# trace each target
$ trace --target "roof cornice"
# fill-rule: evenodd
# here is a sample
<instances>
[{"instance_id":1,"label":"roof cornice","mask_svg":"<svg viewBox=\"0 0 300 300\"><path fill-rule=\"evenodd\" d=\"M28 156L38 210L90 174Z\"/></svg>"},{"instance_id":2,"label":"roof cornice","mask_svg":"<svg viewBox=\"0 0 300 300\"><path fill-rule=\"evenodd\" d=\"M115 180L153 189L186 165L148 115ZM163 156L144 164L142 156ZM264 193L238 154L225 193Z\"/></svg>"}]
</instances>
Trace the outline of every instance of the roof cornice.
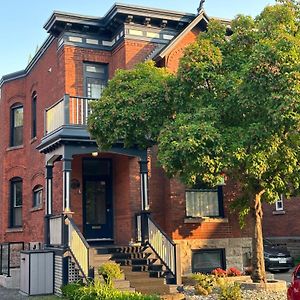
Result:
<instances>
[{"instance_id":1,"label":"roof cornice","mask_svg":"<svg viewBox=\"0 0 300 300\"><path fill-rule=\"evenodd\" d=\"M48 48L52 42L55 38L56 37L50 36L45 40L45 41L31 60L27 66L24 70L19 71L5 75L0 79L0 89L4 83L14 80L23 78L23 77L27 76L36 63Z\"/></svg>"}]
</instances>

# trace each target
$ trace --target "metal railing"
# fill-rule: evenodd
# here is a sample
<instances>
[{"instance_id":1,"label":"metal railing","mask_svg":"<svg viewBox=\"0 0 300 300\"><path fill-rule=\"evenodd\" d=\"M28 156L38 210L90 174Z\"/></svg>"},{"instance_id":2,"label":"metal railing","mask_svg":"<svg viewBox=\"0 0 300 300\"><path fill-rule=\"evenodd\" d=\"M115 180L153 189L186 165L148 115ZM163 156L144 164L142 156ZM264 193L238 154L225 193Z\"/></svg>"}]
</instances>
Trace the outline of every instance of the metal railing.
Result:
<instances>
[{"instance_id":1,"label":"metal railing","mask_svg":"<svg viewBox=\"0 0 300 300\"><path fill-rule=\"evenodd\" d=\"M172 275L175 283L180 285L181 281L180 260L179 246L175 243L172 240L153 220L150 216L148 212L137 215L137 239L143 243L149 245L167 269Z\"/></svg>"},{"instance_id":2,"label":"metal railing","mask_svg":"<svg viewBox=\"0 0 300 300\"><path fill-rule=\"evenodd\" d=\"M72 96L65 94L63 98L45 110L45 135L59 128L64 125L75 125L86 126L88 117L90 113L90 102L98 99L92 98L82 97L76 96Z\"/></svg>"},{"instance_id":3,"label":"metal railing","mask_svg":"<svg viewBox=\"0 0 300 300\"><path fill-rule=\"evenodd\" d=\"M74 222L71 218L67 218L68 228L68 238L69 236L68 243L69 249L74 259L85 279L89 278L89 246L82 234Z\"/></svg>"},{"instance_id":4,"label":"metal railing","mask_svg":"<svg viewBox=\"0 0 300 300\"><path fill-rule=\"evenodd\" d=\"M10 277L10 273L11 269L18 268L20 267L20 251L24 250L24 242L11 242L7 243L4 243L0 244L0 275L5 275L9 277Z\"/></svg>"}]
</instances>

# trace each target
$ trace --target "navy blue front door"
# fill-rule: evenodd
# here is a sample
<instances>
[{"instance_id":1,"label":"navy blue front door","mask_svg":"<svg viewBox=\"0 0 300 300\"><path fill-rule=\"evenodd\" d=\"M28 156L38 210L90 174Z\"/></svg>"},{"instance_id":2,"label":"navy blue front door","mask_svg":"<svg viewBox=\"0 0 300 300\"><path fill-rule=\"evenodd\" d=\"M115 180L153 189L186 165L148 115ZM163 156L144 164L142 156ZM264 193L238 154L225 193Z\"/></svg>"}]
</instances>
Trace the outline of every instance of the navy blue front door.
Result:
<instances>
[{"instance_id":1,"label":"navy blue front door","mask_svg":"<svg viewBox=\"0 0 300 300\"><path fill-rule=\"evenodd\" d=\"M84 232L86 240L108 240L113 239L113 219L112 196L112 189L110 160L84 160L84 193L83 197L84 208L83 210L84 214L83 218L84 224Z\"/></svg>"}]
</instances>

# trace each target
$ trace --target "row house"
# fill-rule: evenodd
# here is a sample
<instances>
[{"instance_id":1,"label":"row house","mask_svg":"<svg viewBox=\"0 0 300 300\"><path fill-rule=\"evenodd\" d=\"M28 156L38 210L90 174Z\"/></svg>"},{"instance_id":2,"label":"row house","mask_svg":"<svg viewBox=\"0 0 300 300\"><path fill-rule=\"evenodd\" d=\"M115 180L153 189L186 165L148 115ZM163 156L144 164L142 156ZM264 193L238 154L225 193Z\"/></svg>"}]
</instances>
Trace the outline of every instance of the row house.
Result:
<instances>
[{"instance_id":1,"label":"row house","mask_svg":"<svg viewBox=\"0 0 300 300\"><path fill-rule=\"evenodd\" d=\"M74 267L83 277L92 276L92 267L96 264L95 256L116 251L130 251L130 246L137 251L152 251L164 271L157 275L166 275L171 283L180 283L180 276L194 272L209 271L217 267L235 267L242 269L248 265L251 248L251 239L248 229L240 230L237 216L229 211L230 202L235 198L236 188L231 182L212 189L197 187L188 190L179 180L168 178L156 162L155 149L127 149L120 143L113 146L109 151L103 152L91 137L86 127L90 101L99 99L104 88L117 69L132 69L137 63L153 59L158 67L165 67L175 73L185 47L196 39L199 32L206 30L209 18L201 8L197 14L119 4L115 4L104 16L98 18L69 13L54 12L44 26L49 36L24 70L3 76L1 82L0 118L2 137L0 141L0 244L13 246L15 242L31 249L52 249L55 254L55 286L58 290L61 284L71 279ZM149 276L155 267L148 266ZM132 265L139 265L139 260Z\"/></svg>"}]
</instances>

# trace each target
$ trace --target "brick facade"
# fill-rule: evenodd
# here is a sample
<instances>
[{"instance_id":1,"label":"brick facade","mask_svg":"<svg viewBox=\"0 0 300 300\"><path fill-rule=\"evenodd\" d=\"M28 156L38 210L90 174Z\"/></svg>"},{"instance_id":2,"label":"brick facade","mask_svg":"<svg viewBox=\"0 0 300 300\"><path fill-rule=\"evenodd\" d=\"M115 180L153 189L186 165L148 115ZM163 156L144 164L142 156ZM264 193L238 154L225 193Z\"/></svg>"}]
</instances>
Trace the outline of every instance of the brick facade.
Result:
<instances>
[{"instance_id":1,"label":"brick facade","mask_svg":"<svg viewBox=\"0 0 300 300\"><path fill-rule=\"evenodd\" d=\"M108 64L109 78L112 78L117 69L131 69L136 64L151 56L157 48L157 41L129 36L122 39L116 46L109 50L78 45L70 43L60 44L64 33L63 29L59 34L55 33L55 37L42 55L38 56L32 67L25 72L20 78L9 77L2 80L0 110L2 137L0 144L0 153L2 160L0 166L0 205L1 209L0 226L0 242L8 241L43 242L44 236L45 195L45 154L41 153L36 149L44 137L44 111L59 100L66 94L77 96L84 96L84 77L83 64L87 62ZM203 245L204 240L216 240L212 247L224 247L224 239L233 238L242 239L250 236L247 230L241 231L236 216L229 211L229 204L235 196L236 187L230 183L224 187L224 204L225 216L221 219L210 219L192 222L186 220L185 211L185 187L178 180L167 178L162 169L158 166L156 158L156 148L148 150L149 170L149 184L148 188L151 212L153 217L172 239L179 241L186 241L192 245ZM99 158L111 158L113 167L113 199L114 221L114 240L116 244L127 244L131 239L135 239L135 214L141 211L140 188L140 172L138 158L127 155L108 153L100 153ZM79 187L71 190L71 208L74 213L73 217L80 230L84 232L82 190L83 183L82 174L82 158L87 157L93 158L90 152L83 154L79 153L73 156L71 178L79 180ZM23 224L22 228L9 228L9 180L14 177L21 177L23 181L23 205L22 210ZM10 108L16 102L24 104L24 125L23 132L24 142L21 147L9 148L10 124ZM176 72L179 62L185 47L196 39L200 29L197 27L186 34L168 55L158 62L158 65L167 67L171 72ZM53 171L53 214L60 214L63 209L63 161L55 161ZM31 139L31 97L34 90L37 94L37 138ZM40 209L32 209L32 190L37 185L43 186L43 193L44 203ZM172 33L177 26L167 29ZM151 30L146 25L143 30Z\"/></svg>"}]
</instances>

